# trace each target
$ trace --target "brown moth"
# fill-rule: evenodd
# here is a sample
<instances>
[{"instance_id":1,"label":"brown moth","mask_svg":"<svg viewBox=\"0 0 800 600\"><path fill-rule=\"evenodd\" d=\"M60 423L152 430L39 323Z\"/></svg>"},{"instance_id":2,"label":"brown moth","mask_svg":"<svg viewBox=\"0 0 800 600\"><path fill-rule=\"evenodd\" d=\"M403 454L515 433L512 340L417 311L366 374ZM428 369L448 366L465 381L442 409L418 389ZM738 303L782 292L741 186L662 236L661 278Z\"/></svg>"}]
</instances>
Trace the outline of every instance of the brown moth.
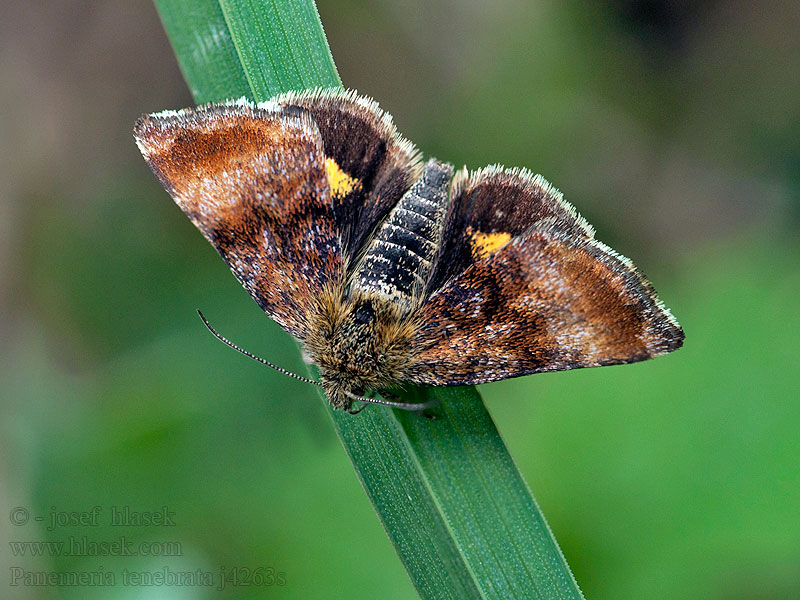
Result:
<instances>
[{"instance_id":1,"label":"brown moth","mask_svg":"<svg viewBox=\"0 0 800 600\"><path fill-rule=\"evenodd\" d=\"M627 260L594 238L594 230L545 179L526 170L492 166L472 172L432 159L424 163L414 146L396 132L391 118L371 100L352 91L318 90L285 94L258 105L241 100L143 116L133 132L146 161L175 201L224 259L238 279L267 314L300 341L320 370L321 383L333 407L352 411L356 399L416 410L419 405L370 399L364 395L404 383L435 385L477 384L540 372L637 362L680 348L685 334L643 275Z\"/></svg>"}]
</instances>

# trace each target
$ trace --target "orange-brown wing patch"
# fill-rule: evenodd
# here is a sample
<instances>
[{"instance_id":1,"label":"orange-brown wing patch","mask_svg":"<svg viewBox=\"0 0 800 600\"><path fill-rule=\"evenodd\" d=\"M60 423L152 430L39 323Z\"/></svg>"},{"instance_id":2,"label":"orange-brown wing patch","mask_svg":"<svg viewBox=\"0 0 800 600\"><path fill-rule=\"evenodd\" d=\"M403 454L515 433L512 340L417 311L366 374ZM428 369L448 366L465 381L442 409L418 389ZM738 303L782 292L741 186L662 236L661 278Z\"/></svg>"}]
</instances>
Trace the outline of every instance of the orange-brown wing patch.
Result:
<instances>
[{"instance_id":1,"label":"orange-brown wing patch","mask_svg":"<svg viewBox=\"0 0 800 600\"><path fill-rule=\"evenodd\" d=\"M407 378L416 383L438 385L476 384L539 372L635 362L669 352L682 346L683 330L657 298L651 286L629 261L594 239L548 222L515 239L491 256L475 263L433 295L421 309L419 316L421 327L416 361L409 366Z\"/></svg>"},{"instance_id":2,"label":"orange-brown wing patch","mask_svg":"<svg viewBox=\"0 0 800 600\"><path fill-rule=\"evenodd\" d=\"M311 301L327 283L341 278L342 258L332 208L321 138L318 130L306 111L269 104L254 106L244 100L222 104L213 104L182 111L170 111L142 117L137 123L134 131L137 143L149 165L178 205L223 257L239 280L268 315L296 337L303 339L306 334L306 311Z\"/></svg>"}]
</instances>

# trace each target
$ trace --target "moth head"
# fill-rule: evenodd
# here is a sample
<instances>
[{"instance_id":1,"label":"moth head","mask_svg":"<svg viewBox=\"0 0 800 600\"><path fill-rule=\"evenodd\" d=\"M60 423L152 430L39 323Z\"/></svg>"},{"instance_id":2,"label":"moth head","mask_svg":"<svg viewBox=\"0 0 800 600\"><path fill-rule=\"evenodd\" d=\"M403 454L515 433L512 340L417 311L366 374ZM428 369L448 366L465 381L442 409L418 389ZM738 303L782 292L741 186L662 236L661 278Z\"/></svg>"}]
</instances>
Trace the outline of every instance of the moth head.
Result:
<instances>
[{"instance_id":1,"label":"moth head","mask_svg":"<svg viewBox=\"0 0 800 600\"><path fill-rule=\"evenodd\" d=\"M383 389L402 379L402 369L409 359L410 343L415 331L411 321L395 303L378 295L358 292L349 297L328 295L319 299L314 316L315 325L309 329L313 332L305 341L305 346L312 359L320 369L321 382L332 404L337 408L350 402L345 392L361 396L371 391Z\"/></svg>"}]
</instances>

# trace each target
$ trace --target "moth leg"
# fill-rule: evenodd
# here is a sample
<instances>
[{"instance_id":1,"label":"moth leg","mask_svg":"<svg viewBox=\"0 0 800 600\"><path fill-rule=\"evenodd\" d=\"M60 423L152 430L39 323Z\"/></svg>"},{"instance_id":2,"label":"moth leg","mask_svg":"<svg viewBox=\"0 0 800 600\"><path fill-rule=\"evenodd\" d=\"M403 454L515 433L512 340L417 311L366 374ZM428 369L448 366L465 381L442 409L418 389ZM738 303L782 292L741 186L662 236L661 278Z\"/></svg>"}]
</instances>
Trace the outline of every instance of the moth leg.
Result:
<instances>
[{"instance_id":1,"label":"moth leg","mask_svg":"<svg viewBox=\"0 0 800 600\"><path fill-rule=\"evenodd\" d=\"M368 406L368 403L364 402L364 404L363 402L359 408L353 408L352 404L351 407L347 409L347 411L350 415L354 415L358 414L362 411Z\"/></svg>"},{"instance_id":2,"label":"moth leg","mask_svg":"<svg viewBox=\"0 0 800 600\"><path fill-rule=\"evenodd\" d=\"M363 401L360 407L354 409L352 403L351 406L347 411L350 415L355 415L359 413L365 409L370 403L370 402ZM373 399L377 391L373 390L363 396L366 398Z\"/></svg>"}]
</instances>

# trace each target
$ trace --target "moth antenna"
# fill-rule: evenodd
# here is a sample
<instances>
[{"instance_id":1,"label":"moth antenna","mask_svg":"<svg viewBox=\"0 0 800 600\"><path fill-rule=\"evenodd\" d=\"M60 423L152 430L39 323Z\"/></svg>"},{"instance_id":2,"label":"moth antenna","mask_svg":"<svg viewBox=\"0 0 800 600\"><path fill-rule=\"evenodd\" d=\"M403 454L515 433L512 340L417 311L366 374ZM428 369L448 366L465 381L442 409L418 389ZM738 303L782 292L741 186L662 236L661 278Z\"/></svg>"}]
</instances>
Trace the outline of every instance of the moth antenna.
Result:
<instances>
[{"instance_id":1,"label":"moth antenna","mask_svg":"<svg viewBox=\"0 0 800 600\"><path fill-rule=\"evenodd\" d=\"M203 322L210 332L219 340L228 346L246 356L279 372L283 374L313 385L322 386L322 384L309 378L298 375L274 364L245 350L218 333L210 324L198 308L197 312Z\"/></svg>"},{"instance_id":2,"label":"moth antenna","mask_svg":"<svg viewBox=\"0 0 800 600\"><path fill-rule=\"evenodd\" d=\"M356 394L346 391L343 393L349 398L356 401L360 401L366 403L376 404L410 411L421 411L435 406L439 402L435 400L422 403L411 403L385 400L355 395ZM364 408L363 406L356 410L359 412Z\"/></svg>"}]
</instances>

